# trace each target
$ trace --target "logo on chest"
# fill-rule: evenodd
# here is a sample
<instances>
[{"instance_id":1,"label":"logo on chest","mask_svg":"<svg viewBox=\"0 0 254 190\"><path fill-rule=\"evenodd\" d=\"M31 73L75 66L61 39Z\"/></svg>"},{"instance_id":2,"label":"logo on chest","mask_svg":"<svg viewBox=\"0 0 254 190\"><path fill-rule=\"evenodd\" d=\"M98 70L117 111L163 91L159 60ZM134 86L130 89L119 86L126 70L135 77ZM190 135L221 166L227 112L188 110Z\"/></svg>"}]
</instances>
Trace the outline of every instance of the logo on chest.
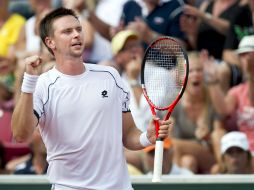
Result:
<instances>
[{"instance_id":1,"label":"logo on chest","mask_svg":"<svg viewBox=\"0 0 254 190\"><path fill-rule=\"evenodd\" d=\"M101 92L102 98L107 98L108 96L108 91L105 90Z\"/></svg>"}]
</instances>

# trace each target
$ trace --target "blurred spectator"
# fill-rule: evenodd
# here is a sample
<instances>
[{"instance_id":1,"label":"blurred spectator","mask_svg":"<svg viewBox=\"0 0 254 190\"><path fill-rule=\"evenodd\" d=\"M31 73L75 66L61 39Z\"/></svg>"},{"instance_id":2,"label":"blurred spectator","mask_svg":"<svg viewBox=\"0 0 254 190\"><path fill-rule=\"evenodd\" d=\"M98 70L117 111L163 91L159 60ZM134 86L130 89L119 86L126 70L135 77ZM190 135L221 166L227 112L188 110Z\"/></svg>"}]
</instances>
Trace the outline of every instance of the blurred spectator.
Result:
<instances>
[{"instance_id":1,"label":"blurred spectator","mask_svg":"<svg viewBox=\"0 0 254 190\"><path fill-rule=\"evenodd\" d=\"M17 14L11 14L8 10L8 5L9 1L7 0L3 0L5 1L1 1L0 12L0 82L4 84L6 86L8 90L12 92L14 87L14 79L15 81L14 73L16 61L14 51L14 45L16 44L20 31L21 27L25 24L25 19L21 16Z\"/></svg>"},{"instance_id":2,"label":"blurred spectator","mask_svg":"<svg viewBox=\"0 0 254 190\"><path fill-rule=\"evenodd\" d=\"M180 40L185 40L185 36L183 32L182 32L180 28L180 24L179 20L182 13L182 7L184 4L184 2L179 0L175 1L171 1L149 0L143 0L146 8L142 8L137 2L135 6L134 1L129 1L124 5L123 12L123 16L124 20L123 21L126 25L126 27L133 30L137 32L143 41L148 44L152 41L159 35L164 35L174 37ZM132 13L133 9L137 9L137 10L133 21L133 15L129 14ZM128 18L128 15L132 17L132 18Z\"/></svg>"},{"instance_id":3,"label":"blurred spectator","mask_svg":"<svg viewBox=\"0 0 254 190\"><path fill-rule=\"evenodd\" d=\"M109 59L112 57L112 53L110 47L110 42L111 38L109 36L109 30L110 26L117 26L118 24L123 3L127 1L128 0L98 0L100 1L95 1L95 5L94 8L91 6L87 6L86 12L87 18L92 24L94 26L95 30L94 37L94 41L93 45L88 61L92 63L97 63L100 61L104 60ZM87 5L89 5L89 2L86 2Z\"/></svg>"},{"instance_id":4,"label":"blurred spectator","mask_svg":"<svg viewBox=\"0 0 254 190\"><path fill-rule=\"evenodd\" d=\"M6 168L10 173L15 174L44 174L46 173L48 164L46 160L46 149L41 137L39 130L38 129L34 131L32 139L30 144L31 150L31 154L20 157L12 160L8 162Z\"/></svg>"},{"instance_id":5,"label":"blurred spectator","mask_svg":"<svg viewBox=\"0 0 254 190\"><path fill-rule=\"evenodd\" d=\"M34 12L35 13L32 17L28 19L26 23L22 29L20 34L18 43L16 46L16 50L20 52L17 53L24 53L26 54L21 57L18 58L22 58L30 55L35 53L39 53L41 49L41 44L38 32L39 23L42 18L48 12L52 9L51 4L51 0L29 0L29 5Z\"/></svg>"},{"instance_id":6,"label":"blurred spectator","mask_svg":"<svg viewBox=\"0 0 254 190\"><path fill-rule=\"evenodd\" d=\"M15 53L18 59L17 60L17 64L15 76L16 76L14 96L15 103L19 97L20 93L20 89L23 78L24 71L25 69L24 58L31 55L36 54L40 55L43 59L44 63L44 66L48 64L45 63L52 63L54 57L50 54L41 41L39 35L39 24L40 22L43 18L52 8L51 4L52 4L51 0L29 0L29 5L34 12L35 14L27 20L24 26L21 30L18 41L15 47Z\"/></svg>"},{"instance_id":7,"label":"blurred spectator","mask_svg":"<svg viewBox=\"0 0 254 190\"><path fill-rule=\"evenodd\" d=\"M242 39L236 52L238 53L240 61L240 65L242 68L245 79L245 82L234 87L229 90L225 96L221 88L218 84L217 70L213 60L208 60L206 65L207 75L209 80L212 85L209 85L209 90L213 104L217 112L221 117L225 118L225 121L229 121L229 118L234 120L230 124L225 126L227 130L237 129L246 134L250 144L250 149L253 153L254 151L254 90L254 35L246 36Z\"/></svg>"},{"instance_id":8,"label":"blurred spectator","mask_svg":"<svg viewBox=\"0 0 254 190\"><path fill-rule=\"evenodd\" d=\"M92 11L89 15L89 18L94 26L99 32L101 35L110 40L116 33L126 27L137 32L139 36L144 42L149 43L159 35L166 35L174 37L179 39L185 39L184 33L181 32L179 25L179 19L182 12L181 6L185 3L179 0L175 1L171 1L149 0L142 0L144 1L127 1L123 6L123 10L121 18L117 26L111 25L101 21ZM144 3L145 7L140 5L141 2Z\"/></svg>"},{"instance_id":9,"label":"blurred spectator","mask_svg":"<svg viewBox=\"0 0 254 190\"><path fill-rule=\"evenodd\" d=\"M184 5L184 13L181 19L181 29L187 34L189 43L192 48L198 50L206 49L209 53L211 55L217 59L222 59L222 54L223 48L225 41L227 32L230 26L231 21L236 11L239 10L239 0L215 0L213 1L203 1L199 8L189 5Z\"/></svg>"},{"instance_id":10,"label":"blurred spectator","mask_svg":"<svg viewBox=\"0 0 254 190\"><path fill-rule=\"evenodd\" d=\"M237 49L238 46L242 38L247 35L251 35L254 34L254 30L253 26L254 18L253 16L254 12L254 1L252 0L247 0L247 5L245 2L242 6L240 10L235 12L234 15L230 28L227 34L227 36L224 47L223 56L223 60L231 64L235 64L238 65L239 63L239 58L237 54L236 54L234 50Z\"/></svg>"},{"instance_id":11,"label":"blurred spectator","mask_svg":"<svg viewBox=\"0 0 254 190\"><path fill-rule=\"evenodd\" d=\"M191 52L188 54L189 58L189 74L188 83L182 98L171 115L175 121L175 126L173 130L174 158L179 165L189 169L195 173L209 173L211 168L215 161L220 150L219 144L220 142L220 138L224 133L219 121L216 116L215 112L211 103L204 79L204 64L200 61L199 52Z\"/></svg>"},{"instance_id":12,"label":"blurred spectator","mask_svg":"<svg viewBox=\"0 0 254 190\"><path fill-rule=\"evenodd\" d=\"M193 175L193 174L190 170L183 168L179 167L176 163L173 162L173 156L174 146L172 146L172 143L170 139L169 138L165 138L163 146L164 146L163 156L162 173L164 175ZM155 146L156 145L151 145L153 146L146 147L144 150L145 154L144 159L144 164L147 169L147 174L152 174L153 172L154 164Z\"/></svg>"},{"instance_id":13,"label":"blurred spectator","mask_svg":"<svg viewBox=\"0 0 254 190\"><path fill-rule=\"evenodd\" d=\"M229 132L222 137L221 142L221 150L222 162L219 167L219 172L217 173L224 174L251 174L252 172L252 158L249 146L249 143L247 138L245 134L241 132Z\"/></svg>"},{"instance_id":14,"label":"blurred spectator","mask_svg":"<svg viewBox=\"0 0 254 190\"><path fill-rule=\"evenodd\" d=\"M25 19L29 19L34 14L32 10L31 9L28 4L29 4L27 0L11 0L9 4L9 8L8 8L11 13L16 13L22 15Z\"/></svg>"}]
</instances>

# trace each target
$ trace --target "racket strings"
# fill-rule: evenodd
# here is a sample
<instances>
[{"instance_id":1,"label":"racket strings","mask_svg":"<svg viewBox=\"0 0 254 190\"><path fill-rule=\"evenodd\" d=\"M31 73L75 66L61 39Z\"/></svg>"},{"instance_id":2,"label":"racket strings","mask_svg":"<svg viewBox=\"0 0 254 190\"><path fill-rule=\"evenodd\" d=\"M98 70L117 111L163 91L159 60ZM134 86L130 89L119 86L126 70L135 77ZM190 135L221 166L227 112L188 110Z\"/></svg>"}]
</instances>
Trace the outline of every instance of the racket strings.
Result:
<instances>
[{"instance_id":1,"label":"racket strings","mask_svg":"<svg viewBox=\"0 0 254 190\"><path fill-rule=\"evenodd\" d=\"M144 81L148 97L155 106L159 108L163 108L168 107L170 103L174 101L180 92L182 88L185 76L185 58L182 50L180 46L175 42L171 40L162 40L153 45L149 50L146 55L146 61L144 71Z\"/></svg>"}]
</instances>

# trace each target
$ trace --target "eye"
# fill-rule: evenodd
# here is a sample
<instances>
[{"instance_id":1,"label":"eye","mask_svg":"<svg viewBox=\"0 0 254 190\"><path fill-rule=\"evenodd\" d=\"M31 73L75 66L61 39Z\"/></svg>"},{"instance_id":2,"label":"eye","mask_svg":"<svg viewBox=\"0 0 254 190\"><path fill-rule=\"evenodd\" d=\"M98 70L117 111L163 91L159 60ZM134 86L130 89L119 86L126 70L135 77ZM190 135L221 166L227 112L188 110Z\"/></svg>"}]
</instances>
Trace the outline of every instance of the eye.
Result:
<instances>
[{"instance_id":1,"label":"eye","mask_svg":"<svg viewBox=\"0 0 254 190\"><path fill-rule=\"evenodd\" d=\"M70 34L72 31L72 29L67 29L63 31L63 33L68 34Z\"/></svg>"},{"instance_id":2,"label":"eye","mask_svg":"<svg viewBox=\"0 0 254 190\"><path fill-rule=\"evenodd\" d=\"M77 27L76 31L77 30L79 32L83 31L82 30L82 27Z\"/></svg>"}]
</instances>

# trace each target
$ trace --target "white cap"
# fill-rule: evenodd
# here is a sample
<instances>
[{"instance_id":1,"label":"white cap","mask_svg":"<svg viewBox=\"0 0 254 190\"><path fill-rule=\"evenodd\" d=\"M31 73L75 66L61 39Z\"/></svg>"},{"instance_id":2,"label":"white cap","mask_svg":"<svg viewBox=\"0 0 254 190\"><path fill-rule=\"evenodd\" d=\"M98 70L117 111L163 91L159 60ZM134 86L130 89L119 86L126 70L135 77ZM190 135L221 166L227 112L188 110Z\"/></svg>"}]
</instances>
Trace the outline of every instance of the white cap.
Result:
<instances>
[{"instance_id":1,"label":"white cap","mask_svg":"<svg viewBox=\"0 0 254 190\"><path fill-rule=\"evenodd\" d=\"M224 135L221 140L221 153L224 154L229 148L233 147L237 147L243 149L245 151L249 151L249 143L247 137L244 133L236 131L232 131L234 132L230 132Z\"/></svg>"},{"instance_id":2,"label":"white cap","mask_svg":"<svg viewBox=\"0 0 254 190\"><path fill-rule=\"evenodd\" d=\"M235 51L239 54L250 52L254 52L254 35L250 35L248 36L244 36L241 40L239 44L238 49Z\"/></svg>"}]
</instances>

